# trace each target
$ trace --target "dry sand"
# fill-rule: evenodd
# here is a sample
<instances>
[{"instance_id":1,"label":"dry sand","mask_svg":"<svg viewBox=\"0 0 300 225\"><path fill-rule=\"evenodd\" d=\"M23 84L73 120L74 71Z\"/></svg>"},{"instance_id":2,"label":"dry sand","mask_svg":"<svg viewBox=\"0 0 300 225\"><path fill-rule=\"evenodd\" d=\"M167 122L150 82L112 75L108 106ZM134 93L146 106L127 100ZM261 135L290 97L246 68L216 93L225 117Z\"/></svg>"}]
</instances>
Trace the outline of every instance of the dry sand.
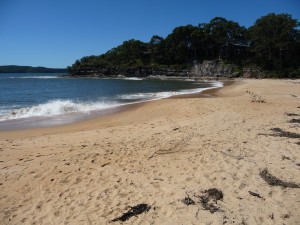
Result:
<instances>
[{"instance_id":1,"label":"dry sand","mask_svg":"<svg viewBox=\"0 0 300 225\"><path fill-rule=\"evenodd\" d=\"M300 114L300 80L238 80L233 84L217 90L210 98L191 98L167 99L151 102L117 114L64 126L5 132L0 132L0 224L121 224L112 220L119 217L133 206L143 203L150 205L151 210L131 218L122 224L300 224L300 189L271 186L259 175L262 170L268 168L269 173L286 182L300 183L300 138L295 138L274 136L273 128L300 134L300 123L290 123L290 119L300 119L299 115L288 116L286 113ZM206 189L217 188L223 192L223 199L212 203L218 211L214 213L204 209L199 197ZM181 201L188 196L195 201L195 205L186 205ZM258 103L259 97L264 98L266 103ZM261 198L251 195L249 191L257 193Z\"/></svg>"}]
</instances>

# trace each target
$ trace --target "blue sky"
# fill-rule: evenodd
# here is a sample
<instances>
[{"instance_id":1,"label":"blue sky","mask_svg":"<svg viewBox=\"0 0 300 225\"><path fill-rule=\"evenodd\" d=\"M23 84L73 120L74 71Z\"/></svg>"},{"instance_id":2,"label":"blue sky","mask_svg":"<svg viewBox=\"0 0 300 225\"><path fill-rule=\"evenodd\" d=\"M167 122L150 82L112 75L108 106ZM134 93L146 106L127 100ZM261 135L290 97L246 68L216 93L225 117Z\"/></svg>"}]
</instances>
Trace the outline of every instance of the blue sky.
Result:
<instances>
[{"instance_id":1,"label":"blue sky","mask_svg":"<svg viewBox=\"0 0 300 225\"><path fill-rule=\"evenodd\" d=\"M209 22L214 16L220 16L237 22L246 27L252 26L256 19L271 12L291 14L293 18L300 20L300 0L183 0L130 0L124 1L118 0L5 0L0 0L0 65L19 65L42 66L60 68L71 65L75 60L88 55L98 55L104 53L110 49L119 45L124 41L132 38L148 42L153 35L159 35L165 37L177 26L190 24L197 25L204 22Z\"/></svg>"}]
</instances>

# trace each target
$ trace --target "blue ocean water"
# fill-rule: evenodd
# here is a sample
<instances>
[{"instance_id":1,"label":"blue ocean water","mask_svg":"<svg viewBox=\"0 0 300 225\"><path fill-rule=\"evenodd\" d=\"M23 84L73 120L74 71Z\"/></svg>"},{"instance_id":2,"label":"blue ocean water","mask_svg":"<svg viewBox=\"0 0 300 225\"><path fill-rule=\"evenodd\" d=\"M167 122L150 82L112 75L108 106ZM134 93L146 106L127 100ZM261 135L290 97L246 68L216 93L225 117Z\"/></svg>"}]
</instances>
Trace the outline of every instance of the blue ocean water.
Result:
<instances>
[{"instance_id":1,"label":"blue ocean water","mask_svg":"<svg viewBox=\"0 0 300 225\"><path fill-rule=\"evenodd\" d=\"M11 73L7 74L0 74L0 129L1 127L1 121L15 121L36 118L49 118L55 116L64 116L76 113L87 114L91 112L107 109L136 102L140 102L169 97L173 95L193 93L209 88L222 85L220 83L214 82L202 82L191 80L184 80L180 81L170 80L145 80L137 78L111 79L75 78L65 78L58 75L60 74L16 74Z\"/></svg>"}]
</instances>

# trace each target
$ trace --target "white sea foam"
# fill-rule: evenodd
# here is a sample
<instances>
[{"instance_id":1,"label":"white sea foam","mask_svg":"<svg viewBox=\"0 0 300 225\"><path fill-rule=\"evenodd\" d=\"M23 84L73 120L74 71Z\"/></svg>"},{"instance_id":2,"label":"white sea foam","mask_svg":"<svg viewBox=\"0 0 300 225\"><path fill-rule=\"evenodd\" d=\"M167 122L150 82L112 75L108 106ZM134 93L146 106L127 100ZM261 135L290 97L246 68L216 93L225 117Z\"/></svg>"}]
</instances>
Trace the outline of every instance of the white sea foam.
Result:
<instances>
[{"instance_id":1,"label":"white sea foam","mask_svg":"<svg viewBox=\"0 0 300 225\"><path fill-rule=\"evenodd\" d=\"M125 80L144 80L142 78L134 77L126 77L121 79Z\"/></svg>"},{"instance_id":2,"label":"white sea foam","mask_svg":"<svg viewBox=\"0 0 300 225\"><path fill-rule=\"evenodd\" d=\"M16 119L20 119L34 117L47 117L69 113L75 113L77 112L88 113L94 110L97 110L111 108L117 106L117 104L113 103L97 102L77 103L73 101L69 100L53 100L55 101L50 101L46 103L30 107L12 110L8 111L9 110L3 110L0 116L0 121Z\"/></svg>"},{"instance_id":3,"label":"white sea foam","mask_svg":"<svg viewBox=\"0 0 300 225\"><path fill-rule=\"evenodd\" d=\"M214 87L219 87L217 88L222 87L224 86L224 83L219 81L214 81L213 84Z\"/></svg>"},{"instance_id":4,"label":"white sea foam","mask_svg":"<svg viewBox=\"0 0 300 225\"><path fill-rule=\"evenodd\" d=\"M58 76L15 76L11 77L8 78L12 79L57 79L61 77Z\"/></svg>"},{"instance_id":5,"label":"white sea foam","mask_svg":"<svg viewBox=\"0 0 300 225\"><path fill-rule=\"evenodd\" d=\"M158 93L136 93L134 94L130 94L118 95L117 98L125 100L147 100L154 99L160 94Z\"/></svg>"},{"instance_id":6,"label":"white sea foam","mask_svg":"<svg viewBox=\"0 0 300 225\"><path fill-rule=\"evenodd\" d=\"M156 100L166 98L173 96L180 95L189 94L193 94L201 92L205 90L211 89L214 88L223 87L223 83L218 81L214 81L212 82L211 83L212 87L202 88L191 89L176 91L163 92L153 93L139 93L131 94L119 95L118 98L126 100L141 100L139 101L145 100L143 101L152 100Z\"/></svg>"},{"instance_id":7,"label":"white sea foam","mask_svg":"<svg viewBox=\"0 0 300 225\"><path fill-rule=\"evenodd\" d=\"M195 79L185 79L185 81L195 81Z\"/></svg>"},{"instance_id":8,"label":"white sea foam","mask_svg":"<svg viewBox=\"0 0 300 225\"><path fill-rule=\"evenodd\" d=\"M48 117L67 114L70 113L89 113L96 110L101 110L115 107L125 105L117 102L97 101L99 102L78 102L70 100L55 100L45 103L29 107L17 109L5 109L4 107L0 107L0 121L4 121L8 120L29 118L34 117ZM205 90L213 88L222 87L224 83L220 82L212 82L212 87L204 88L191 89L187 90L175 91L152 93L137 93L117 96L117 99L126 100L131 100L131 102L125 104L130 104L135 103L161 99L170 97L176 95L189 94L198 93Z\"/></svg>"},{"instance_id":9,"label":"white sea foam","mask_svg":"<svg viewBox=\"0 0 300 225\"><path fill-rule=\"evenodd\" d=\"M216 88L223 87L223 83L218 81L212 81L211 83L211 87L203 88L190 89L182 90L176 92L172 92L171 96L177 95L192 94L199 93L205 90Z\"/></svg>"}]
</instances>

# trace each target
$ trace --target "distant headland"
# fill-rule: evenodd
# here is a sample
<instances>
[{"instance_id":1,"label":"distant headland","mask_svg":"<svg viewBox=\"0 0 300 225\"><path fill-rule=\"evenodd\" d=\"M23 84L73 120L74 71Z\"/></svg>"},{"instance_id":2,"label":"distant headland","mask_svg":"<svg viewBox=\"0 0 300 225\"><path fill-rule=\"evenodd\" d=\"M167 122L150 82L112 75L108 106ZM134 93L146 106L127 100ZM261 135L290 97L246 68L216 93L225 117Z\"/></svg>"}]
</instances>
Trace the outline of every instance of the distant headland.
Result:
<instances>
[{"instance_id":1,"label":"distant headland","mask_svg":"<svg viewBox=\"0 0 300 225\"><path fill-rule=\"evenodd\" d=\"M6 65L4 66L0 66L0 73L66 73L67 71L67 69L63 68L52 68L40 67L24 66L10 65Z\"/></svg>"}]
</instances>

